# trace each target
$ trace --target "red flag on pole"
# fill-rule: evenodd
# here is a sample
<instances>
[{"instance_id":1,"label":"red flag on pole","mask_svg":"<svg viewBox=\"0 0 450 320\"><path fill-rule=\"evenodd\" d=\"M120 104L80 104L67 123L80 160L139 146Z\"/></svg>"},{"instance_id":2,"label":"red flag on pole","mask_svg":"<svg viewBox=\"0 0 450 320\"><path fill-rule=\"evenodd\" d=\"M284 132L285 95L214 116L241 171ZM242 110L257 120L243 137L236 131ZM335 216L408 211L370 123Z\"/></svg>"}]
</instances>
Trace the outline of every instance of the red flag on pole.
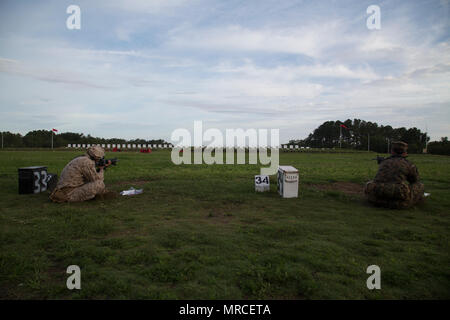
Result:
<instances>
[{"instance_id":1,"label":"red flag on pole","mask_svg":"<svg viewBox=\"0 0 450 320\"><path fill-rule=\"evenodd\" d=\"M58 132L58 130L53 128L52 131L57 132Z\"/></svg>"},{"instance_id":2,"label":"red flag on pole","mask_svg":"<svg viewBox=\"0 0 450 320\"><path fill-rule=\"evenodd\" d=\"M342 127L346 129L348 129L348 127L347 127L343 124L341 124L340 127Z\"/></svg>"}]
</instances>

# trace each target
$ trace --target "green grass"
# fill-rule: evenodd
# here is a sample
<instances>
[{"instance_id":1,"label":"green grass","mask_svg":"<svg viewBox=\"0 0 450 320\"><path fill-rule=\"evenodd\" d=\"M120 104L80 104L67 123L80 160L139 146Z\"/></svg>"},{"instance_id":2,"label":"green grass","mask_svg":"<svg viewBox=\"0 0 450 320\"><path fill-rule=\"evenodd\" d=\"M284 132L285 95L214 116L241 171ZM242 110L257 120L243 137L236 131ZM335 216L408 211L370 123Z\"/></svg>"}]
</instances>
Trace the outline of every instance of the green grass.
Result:
<instances>
[{"instance_id":1,"label":"green grass","mask_svg":"<svg viewBox=\"0 0 450 320\"><path fill-rule=\"evenodd\" d=\"M335 190L322 191L317 185L343 181L361 184L374 177L377 167L373 153L324 154L316 153L280 153L280 165L294 165L300 172L299 198L283 199L276 194L276 178L271 176L271 193L254 193L253 175L260 173L258 165L172 165L169 151L156 151L151 154L119 153L120 163L106 172L105 183L109 189L119 191L134 187L144 189L144 194L107 201L94 200L82 203L56 204L49 202L48 194L18 195L17 167L46 164L49 172L60 173L65 164L80 152L40 151L2 151L0 157L0 296L4 299L308 299L450 299L449 215L450 201L450 157L413 154L410 158L417 165L426 189L432 195L423 206L401 211L370 207L360 196L350 196ZM381 290L368 290L366 286L366 267L374 264L381 267ZM73 264L81 266L81 290L66 289L66 268Z\"/></svg>"}]
</instances>

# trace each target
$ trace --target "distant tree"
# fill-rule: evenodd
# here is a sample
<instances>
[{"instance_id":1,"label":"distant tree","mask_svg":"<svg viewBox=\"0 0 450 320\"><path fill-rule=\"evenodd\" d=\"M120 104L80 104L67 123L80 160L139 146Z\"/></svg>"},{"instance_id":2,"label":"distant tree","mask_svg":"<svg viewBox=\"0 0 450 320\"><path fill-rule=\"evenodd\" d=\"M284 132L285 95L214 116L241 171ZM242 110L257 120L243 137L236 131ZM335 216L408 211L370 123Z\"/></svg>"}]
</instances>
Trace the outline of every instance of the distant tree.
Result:
<instances>
[{"instance_id":1,"label":"distant tree","mask_svg":"<svg viewBox=\"0 0 450 320\"><path fill-rule=\"evenodd\" d=\"M27 133L23 138L24 145L27 147L32 147L49 148L51 147L51 143L52 131L50 130L35 130Z\"/></svg>"},{"instance_id":2,"label":"distant tree","mask_svg":"<svg viewBox=\"0 0 450 320\"><path fill-rule=\"evenodd\" d=\"M68 145L66 144L80 144L84 143L83 141L84 137L83 134L70 132L66 132L64 133L60 133L55 135L54 140L55 138L54 142L56 147L63 147Z\"/></svg>"},{"instance_id":3,"label":"distant tree","mask_svg":"<svg viewBox=\"0 0 450 320\"><path fill-rule=\"evenodd\" d=\"M127 141L125 139L113 138L111 139L107 139L107 143L114 144L125 144Z\"/></svg>"},{"instance_id":4,"label":"distant tree","mask_svg":"<svg viewBox=\"0 0 450 320\"><path fill-rule=\"evenodd\" d=\"M15 134L8 131L9 132L3 132L3 147L7 148L8 147L22 147L23 145L23 136L22 138L21 134Z\"/></svg>"},{"instance_id":5,"label":"distant tree","mask_svg":"<svg viewBox=\"0 0 450 320\"><path fill-rule=\"evenodd\" d=\"M448 155L450 155L450 142L449 142L447 137L442 137L440 141L436 141L428 143L427 152L431 154Z\"/></svg>"},{"instance_id":6,"label":"distant tree","mask_svg":"<svg viewBox=\"0 0 450 320\"><path fill-rule=\"evenodd\" d=\"M370 138L370 150L381 153L388 153L388 143L397 140L406 141L409 145L409 153L421 153L429 139L426 134L415 128L408 129L403 127L399 128L394 128L390 125L384 126L358 119L353 120L348 119L344 121L327 121L322 124L310 134L306 139L300 140L295 140L297 145L319 148L331 148L339 146L340 134L340 128L342 124L347 128L342 128L342 148L348 148L362 150L367 150L369 145Z\"/></svg>"},{"instance_id":7,"label":"distant tree","mask_svg":"<svg viewBox=\"0 0 450 320\"><path fill-rule=\"evenodd\" d=\"M153 140L137 139L129 140L118 138L105 139L107 138L94 137L89 134L86 137L83 133L65 132L56 134L49 130L34 130L29 132L24 136L9 132L3 132L3 143L4 147L19 147L42 148L51 148L52 135L53 133L53 145L55 148L60 147L64 147L70 144L145 144L149 143L152 144L168 144L165 140L161 139Z\"/></svg>"}]
</instances>

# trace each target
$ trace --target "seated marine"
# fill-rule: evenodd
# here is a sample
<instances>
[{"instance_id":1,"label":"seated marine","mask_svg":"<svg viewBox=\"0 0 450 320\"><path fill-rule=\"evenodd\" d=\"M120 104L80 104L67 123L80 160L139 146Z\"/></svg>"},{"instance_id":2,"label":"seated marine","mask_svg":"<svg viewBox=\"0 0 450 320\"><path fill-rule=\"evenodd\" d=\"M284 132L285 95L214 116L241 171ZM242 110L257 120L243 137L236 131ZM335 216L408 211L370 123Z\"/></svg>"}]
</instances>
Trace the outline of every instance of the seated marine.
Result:
<instances>
[{"instance_id":1,"label":"seated marine","mask_svg":"<svg viewBox=\"0 0 450 320\"><path fill-rule=\"evenodd\" d=\"M385 159L380 163L378 171L374 179L366 183L364 192L369 202L377 206L400 209L408 208L423 201L424 197L424 185L419 182L419 175L416 166L407 160L407 143L399 141L392 143L391 156Z\"/></svg>"},{"instance_id":2,"label":"seated marine","mask_svg":"<svg viewBox=\"0 0 450 320\"><path fill-rule=\"evenodd\" d=\"M87 154L75 158L68 163L63 170L56 187L50 195L50 199L55 202L75 202L88 200L98 196L102 197L111 193L106 191L104 180L104 169L110 165L110 161L103 166L96 166L99 160L103 158L105 153L103 149L99 146L92 146L87 149Z\"/></svg>"}]
</instances>

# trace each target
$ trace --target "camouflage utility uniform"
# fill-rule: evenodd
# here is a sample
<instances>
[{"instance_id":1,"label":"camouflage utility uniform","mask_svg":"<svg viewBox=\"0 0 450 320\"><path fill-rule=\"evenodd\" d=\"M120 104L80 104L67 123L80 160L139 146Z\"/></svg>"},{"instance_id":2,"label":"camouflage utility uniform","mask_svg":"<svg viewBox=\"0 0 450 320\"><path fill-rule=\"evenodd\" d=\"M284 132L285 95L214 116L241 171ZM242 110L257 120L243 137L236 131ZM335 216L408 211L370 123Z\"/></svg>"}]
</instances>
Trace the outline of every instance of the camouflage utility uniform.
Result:
<instances>
[{"instance_id":1,"label":"camouflage utility uniform","mask_svg":"<svg viewBox=\"0 0 450 320\"><path fill-rule=\"evenodd\" d=\"M72 202L83 201L91 199L98 195L106 192L104 181L104 173L103 169L96 170L95 161L103 157L105 152L99 147L94 147L98 149L95 149L91 147L86 155L80 156L70 161L63 170L59 181L55 189L50 196L50 199L55 202Z\"/></svg>"},{"instance_id":2,"label":"camouflage utility uniform","mask_svg":"<svg viewBox=\"0 0 450 320\"><path fill-rule=\"evenodd\" d=\"M390 157L382 161L374 180L368 182L365 187L365 191L368 201L376 205L392 208L407 208L423 200L424 189L424 185L419 182L419 175L416 166L410 162L402 155L395 154Z\"/></svg>"}]
</instances>

